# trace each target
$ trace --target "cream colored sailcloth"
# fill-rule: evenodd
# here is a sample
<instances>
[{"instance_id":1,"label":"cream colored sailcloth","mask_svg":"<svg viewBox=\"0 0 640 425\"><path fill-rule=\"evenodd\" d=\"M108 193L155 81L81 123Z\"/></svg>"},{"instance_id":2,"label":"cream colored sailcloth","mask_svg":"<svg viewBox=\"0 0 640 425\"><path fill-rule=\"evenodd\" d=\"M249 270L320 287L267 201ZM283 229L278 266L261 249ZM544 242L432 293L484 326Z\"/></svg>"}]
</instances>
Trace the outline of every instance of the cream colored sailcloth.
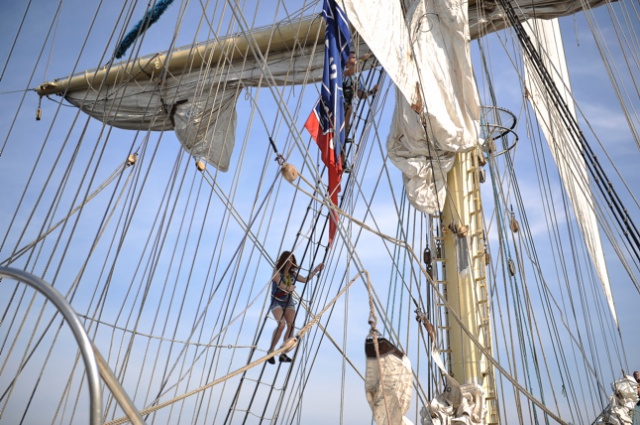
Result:
<instances>
[{"instance_id":1,"label":"cream colored sailcloth","mask_svg":"<svg viewBox=\"0 0 640 425\"><path fill-rule=\"evenodd\" d=\"M366 358L366 370L365 389L367 400L371 408L376 425L414 425L411 421L404 416L408 411L411 403L413 374L409 358L392 344L384 338L378 338L379 347L378 352L375 351L373 339L368 339L365 345Z\"/></svg>"},{"instance_id":2,"label":"cream colored sailcloth","mask_svg":"<svg viewBox=\"0 0 640 425\"><path fill-rule=\"evenodd\" d=\"M545 93L543 86L529 59L525 57L525 78L529 101L533 106L538 120L547 140L578 222L610 308L611 313L617 327L618 322L612 295L591 191L585 162L579 149L572 140L560 115L557 107ZM559 24L557 19L551 20L529 20L524 26L540 55L555 84L574 117L576 116L570 82Z\"/></svg>"},{"instance_id":3,"label":"cream colored sailcloth","mask_svg":"<svg viewBox=\"0 0 640 425\"><path fill-rule=\"evenodd\" d=\"M407 195L411 203L421 211L433 214L442 208L446 191L446 175L453 164L454 154L477 145L480 111L477 89L472 70L469 46L470 41L467 2L452 0L437 2L414 1L408 6L405 19L400 2L346 0L344 4L349 19L396 85L396 106L387 145L390 160L402 171Z\"/></svg>"},{"instance_id":4,"label":"cream colored sailcloth","mask_svg":"<svg viewBox=\"0 0 640 425\"><path fill-rule=\"evenodd\" d=\"M235 35L180 49L172 53L157 54L115 64L43 84L36 90L40 95L63 94L68 101L93 117L107 124L124 129L161 131L174 130L180 143L192 156L201 158L222 171L228 171L235 141L236 127L236 104L240 92L247 87L283 86L312 83L321 79L324 57L315 44L323 37L320 21L305 19L254 32L249 35ZM254 50L261 50L261 56L253 55Z\"/></svg>"}]
</instances>

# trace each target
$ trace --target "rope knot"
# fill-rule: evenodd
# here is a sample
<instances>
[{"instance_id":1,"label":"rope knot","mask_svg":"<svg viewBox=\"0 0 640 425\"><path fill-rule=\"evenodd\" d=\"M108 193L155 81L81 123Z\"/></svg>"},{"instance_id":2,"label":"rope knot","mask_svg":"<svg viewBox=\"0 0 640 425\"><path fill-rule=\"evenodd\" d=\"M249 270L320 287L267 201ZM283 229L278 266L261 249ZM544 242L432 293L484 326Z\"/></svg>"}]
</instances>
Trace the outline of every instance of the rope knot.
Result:
<instances>
[{"instance_id":1,"label":"rope knot","mask_svg":"<svg viewBox=\"0 0 640 425\"><path fill-rule=\"evenodd\" d=\"M281 171L282 175L288 182L292 183L297 179L299 175L298 171L294 165L286 163L282 164L281 165Z\"/></svg>"},{"instance_id":2,"label":"rope knot","mask_svg":"<svg viewBox=\"0 0 640 425\"><path fill-rule=\"evenodd\" d=\"M456 223L457 222L453 222L449 224L448 228L455 234L459 237L461 238L466 236L468 232L469 228L468 226Z\"/></svg>"},{"instance_id":3,"label":"rope knot","mask_svg":"<svg viewBox=\"0 0 640 425\"><path fill-rule=\"evenodd\" d=\"M371 331L375 331L377 326L377 320L375 316L370 316L368 322L371 328Z\"/></svg>"},{"instance_id":4,"label":"rope knot","mask_svg":"<svg viewBox=\"0 0 640 425\"><path fill-rule=\"evenodd\" d=\"M128 157L126 162L126 166L128 167L133 165L136 163L138 156L138 154L136 153L131 153Z\"/></svg>"}]
</instances>

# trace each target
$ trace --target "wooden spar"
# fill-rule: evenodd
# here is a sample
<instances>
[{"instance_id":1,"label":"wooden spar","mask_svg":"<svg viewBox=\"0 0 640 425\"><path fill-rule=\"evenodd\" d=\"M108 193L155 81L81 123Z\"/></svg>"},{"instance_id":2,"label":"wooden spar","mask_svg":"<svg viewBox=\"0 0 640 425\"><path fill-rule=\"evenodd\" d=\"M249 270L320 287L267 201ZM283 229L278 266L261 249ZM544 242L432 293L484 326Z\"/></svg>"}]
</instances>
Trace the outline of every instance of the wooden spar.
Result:
<instances>
[{"instance_id":1,"label":"wooden spar","mask_svg":"<svg viewBox=\"0 0 640 425\"><path fill-rule=\"evenodd\" d=\"M320 18L308 18L300 21L258 30L249 34L237 34L229 37L174 51L170 54L156 54L89 71L44 83L36 88L36 92L41 96L84 90L90 87L108 86L140 79L148 80L150 75L161 71L180 74L190 70L198 70L205 63L216 63L222 60L233 61L251 55L251 43L259 48L262 53L276 53L306 46L324 39L324 20Z\"/></svg>"},{"instance_id":2,"label":"wooden spar","mask_svg":"<svg viewBox=\"0 0 640 425\"><path fill-rule=\"evenodd\" d=\"M447 177L448 190L442 217L444 239L445 271L444 279L447 298L449 305L459 316L464 324L483 344L485 349L492 353L491 327L486 276L485 241L483 226L483 215L479 184L479 172L480 166L479 155L484 155L480 149L476 149L458 154L453 167ZM455 320L448 320L451 375L461 384L473 382L482 386L485 392L487 413L485 419L487 424L495 424L499 423L496 402L495 381L491 366L481 351L470 339ZM459 257L459 253L468 253L466 260L464 254ZM468 266L465 271L465 262Z\"/></svg>"},{"instance_id":3,"label":"wooden spar","mask_svg":"<svg viewBox=\"0 0 640 425\"><path fill-rule=\"evenodd\" d=\"M40 96L84 90L90 87L98 88L102 85L111 85L141 79L148 80L150 75L155 75L162 70L166 72L179 74L189 70L198 69L204 64L217 62L223 59L231 61L243 58L251 54L251 49L248 34L240 33L221 39L177 50L169 55L165 53L152 55L88 71L42 84L35 89ZM267 52L276 53L307 45L324 39L324 21L319 15L289 23L261 29L250 33L263 54ZM495 5L487 9L476 1L470 0L469 5L470 35L473 39L506 26L501 13L495 14ZM550 18L574 13L582 7L565 5L566 1L553 1L545 0L546 9L536 3L542 0L529 0L526 4L518 5L523 20L533 16ZM603 3L607 0L589 0L591 8ZM362 41L360 49L368 50Z\"/></svg>"}]
</instances>

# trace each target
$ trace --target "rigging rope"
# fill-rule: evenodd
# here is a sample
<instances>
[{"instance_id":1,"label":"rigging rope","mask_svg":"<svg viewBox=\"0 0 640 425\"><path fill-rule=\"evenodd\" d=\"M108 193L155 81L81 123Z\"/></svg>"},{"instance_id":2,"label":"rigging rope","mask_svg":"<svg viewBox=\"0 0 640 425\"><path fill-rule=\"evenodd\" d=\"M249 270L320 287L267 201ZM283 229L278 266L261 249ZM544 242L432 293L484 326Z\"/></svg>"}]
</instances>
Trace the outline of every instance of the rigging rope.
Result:
<instances>
[{"instance_id":1,"label":"rigging rope","mask_svg":"<svg viewBox=\"0 0 640 425\"><path fill-rule=\"evenodd\" d=\"M526 397L560 424L567 425L560 417L546 407L543 403L538 400L514 378L500 364L473 334L463 322L456 312L450 306L445 296L438 291L437 284L428 274L411 247L406 242L391 238L390 236L381 234L358 220L350 216L335 206L331 207L329 202L318 199L314 195L307 192L303 189L299 188L304 193L314 198L332 208L337 212L360 226L374 233L387 240L398 244L404 247L413 258L415 262L420 268L432 287L434 292L447 309L450 316L454 318L462 330L470 339L494 367L506 378ZM308 184L309 184L301 174L300 178Z\"/></svg>"},{"instance_id":2,"label":"rigging rope","mask_svg":"<svg viewBox=\"0 0 640 425\"><path fill-rule=\"evenodd\" d=\"M601 165L579 127L575 119L568 108L546 67L514 11L512 5L506 0L499 1L518 37L525 52L531 61L544 84L548 93L558 107L567 129L570 133L572 140L581 151L589 170L602 194L608 201L610 207L614 213L615 218L636 257L640 262L640 233L632 220Z\"/></svg>"},{"instance_id":3,"label":"rigging rope","mask_svg":"<svg viewBox=\"0 0 640 425\"><path fill-rule=\"evenodd\" d=\"M11 256L0 262L0 266L6 265L15 261L26 252L32 248L61 225L67 221L70 217L80 210L90 201L94 198L104 189L117 178L120 173L126 169L129 165L133 165L128 158L116 168L112 174L108 177L105 180L97 189L84 199L82 203L71 211L61 220L39 236L34 240L13 253Z\"/></svg>"},{"instance_id":4,"label":"rigging rope","mask_svg":"<svg viewBox=\"0 0 640 425\"><path fill-rule=\"evenodd\" d=\"M129 47L133 44L135 40L160 18L167 8L171 5L174 0L159 0L153 8L147 10L143 18L136 24L134 26L121 41L114 55L118 59L124 55Z\"/></svg>"},{"instance_id":5,"label":"rigging rope","mask_svg":"<svg viewBox=\"0 0 640 425\"><path fill-rule=\"evenodd\" d=\"M361 275L357 274L345 287L308 323L299 330L294 337L289 339L282 347L260 358L233 372L177 397L143 410L139 413L146 415L195 394L214 386L231 378L264 362L269 359L292 350L297 345L299 340L314 326L318 323L320 318L351 286L357 279ZM119 425L129 422L129 417L122 417L115 420L107 422L103 425Z\"/></svg>"}]
</instances>

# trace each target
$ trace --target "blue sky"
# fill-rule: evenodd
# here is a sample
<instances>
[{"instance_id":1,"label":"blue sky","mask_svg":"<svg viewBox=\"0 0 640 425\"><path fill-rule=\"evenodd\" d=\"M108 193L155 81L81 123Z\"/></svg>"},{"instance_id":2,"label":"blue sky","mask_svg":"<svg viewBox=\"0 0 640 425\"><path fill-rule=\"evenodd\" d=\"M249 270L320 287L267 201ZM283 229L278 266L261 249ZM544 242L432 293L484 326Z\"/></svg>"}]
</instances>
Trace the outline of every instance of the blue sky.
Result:
<instances>
[{"instance_id":1,"label":"blue sky","mask_svg":"<svg viewBox=\"0 0 640 425\"><path fill-rule=\"evenodd\" d=\"M63 188L53 223L64 216L63 210L77 204L75 186L80 187L77 197L93 190L134 150L143 146L146 134L105 127L69 106L42 99L43 120L34 121L38 98L33 92L19 92L47 81L104 64L115 47L115 40L133 24L118 20L120 12L130 13L122 1L99 6L82 1L63 2L59 20L52 20L58 5L40 0L32 3L8 63L9 52L27 5L9 0L0 16L0 66L8 65L0 83L0 148L4 148L0 160L0 200L0 239L4 237L25 188L23 205L17 214L5 245L0 248L0 262L9 255L26 224L30 223L20 245L35 238L58 189ZM114 270L103 269L99 258L115 258L114 247L101 244L88 262L72 304L80 312L87 312L95 305L89 281L104 282L111 271L123 289L109 293L111 307L104 314L104 321L130 327L136 318L124 320L141 300L126 296L124 282L151 283L170 291L189 283L184 293L193 298L202 297L212 274L207 253L221 254L219 267L229 264L243 280L257 282L243 297L234 313L238 313L267 283L257 277L271 273L263 254L247 251L235 264L234 250L244 231L230 219L229 240L223 250L216 239L225 207L219 196L213 196L184 156L173 134L169 133L152 135L136 178L141 200L135 202L138 191L127 192L122 205L137 205L127 232L126 259L119 259ZM234 205L245 220L266 194L270 181L276 181L277 172L266 136L271 133L283 152L292 151L291 160L312 180L315 173L302 167L304 152L296 145L270 91L262 89L239 99L238 145L233 160L238 169L215 177L222 191L235 198ZM637 192L637 147L625 122L583 13L561 20L574 93L583 113L632 190ZM504 54L501 40L487 36L485 50L490 52L492 74L499 105L513 111L519 119L516 165L527 214L543 260L550 285L562 285L562 279L556 279L544 213L538 197L538 182L531 163L535 132L533 121L523 107L522 85L514 74L514 65ZM76 224L71 251L84 254L61 259L62 248L58 247L51 266L32 258L35 270L66 293L80 272L107 208L125 186L125 175L118 185L94 200ZM398 219L395 203L400 198L401 174L387 162L390 186L374 193L384 155L374 143L363 155L371 163L357 175L376 221L384 233L394 235ZM183 7L176 2L147 34L139 54L149 54L211 37L201 19L201 5L190 4L183 19L178 20ZM269 203L302 205L294 215L262 217L256 229L272 259L280 250L293 244L299 228L313 239L312 225L303 218L308 199L280 181L273 186L279 197ZM136 268L135 258L152 256L142 244L161 225L152 224L159 209L173 210L161 199L174 183L184 184L175 202L175 216L192 219L191 227L181 227L176 217L167 231L167 246L185 247L182 255L195 258L179 269L172 267L169 252L161 252L153 279L149 270ZM640 348L636 317L638 293L609 246L605 241L605 250L627 358L633 363ZM330 330L345 338L345 348L362 366L361 341L367 333L365 291L361 284L339 308ZM190 305L182 310L168 302L159 289L150 294L148 303L158 302L160 317L146 316L137 326L140 333L169 335L171 325L184 335L202 307ZM353 227L359 259L372 274L383 300L393 298L386 290L391 246ZM594 13L635 108L640 107L630 74L624 71L623 57L614 47L619 44L605 7ZM356 394L347 409L345 423L368 423L368 410L359 378L347 371L347 394ZM299 131L318 92L313 85L285 91ZM305 408L315 410L315 400L326 397L330 406L340 405L339 385L314 373L308 395ZM245 6L250 25L258 27L300 7L293 1L286 6L261 3L256 7ZM341 368L335 349L325 341L314 370L329 371ZM325 272L324 280L340 281L347 254L343 247L330 258L333 266ZM207 7L211 21L219 22L223 34L234 17L221 5ZM116 359L115 339L127 336L105 332L97 336L101 349ZM379 136L383 146L393 106L379 104ZM63 165L54 166L61 150L60 163L71 162L75 146L80 146L79 157L93 166L85 169L81 160L73 165L70 177L65 180ZM408 352L418 352L414 330L406 329L399 334ZM615 174L591 131L584 132L613 179ZM258 324L264 312L261 297L243 320ZM44 203L30 220L28 206L36 203L40 188L45 188ZM153 377L154 371L144 368L144 359L132 359L129 368ZM636 202L621 192L630 214L639 221ZM131 12L131 22L137 21L147 5L140 3ZM364 201L361 197L354 207L355 217L364 217ZM259 345L266 345L273 322L269 321ZM501 36L511 54L515 49L513 37ZM250 341L255 329L244 328L242 342ZM31 178L31 168L39 154L42 164ZM203 328L216 328L214 317L206 317ZM200 384L194 380L180 385L185 391ZM409 301L388 301L399 311ZM409 320L409 313L397 313L393 321ZM478 49L473 43L473 58L478 72ZM122 235L124 220L110 233ZM197 363L198 372L206 373L208 363ZM60 233L64 242L73 230L69 227ZM259 185L259 171L266 174L264 187ZM349 277L356 275L352 263L346 272ZM43 253L54 250L52 242L43 247ZM94 146L102 159L91 158ZM196 234L207 234L207 238L196 242ZM558 301L565 302L562 291L557 290ZM559 204L561 200L558 190L552 199ZM145 399L143 390L137 390L138 400ZM487 183L483 189L490 199L491 191ZM558 220L571 223L573 219L560 216ZM216 274L215 282L227 282ZM26 256L15 265L26 264ZM254 98L259 107L253 112ZM307 257L303 266L313 262ZM428 358L418 356L426 365ZM317 415L325 414L318 406Z\"/></svg>"}]
</instances>

